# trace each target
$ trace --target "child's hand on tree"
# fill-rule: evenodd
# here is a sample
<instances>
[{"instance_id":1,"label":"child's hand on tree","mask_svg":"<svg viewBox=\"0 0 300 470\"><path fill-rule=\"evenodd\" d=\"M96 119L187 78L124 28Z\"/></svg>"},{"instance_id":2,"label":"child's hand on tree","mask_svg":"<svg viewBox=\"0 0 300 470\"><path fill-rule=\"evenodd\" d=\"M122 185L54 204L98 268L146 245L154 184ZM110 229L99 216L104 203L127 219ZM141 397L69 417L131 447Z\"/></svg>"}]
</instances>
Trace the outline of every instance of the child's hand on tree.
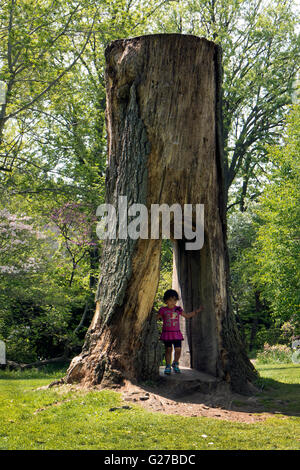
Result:
<instances>
[{"instance_id":1,"label":"child's hand on tree","mask_svg":"<svg viewBox=\"0 0 300 470\"><path fill-rule=\"evenodd\" d=\"M195 310L194 309L195 315L201 311L205 309L204 308L203 306L200 306L200 308Z\"/></svg>"}]
</instances>

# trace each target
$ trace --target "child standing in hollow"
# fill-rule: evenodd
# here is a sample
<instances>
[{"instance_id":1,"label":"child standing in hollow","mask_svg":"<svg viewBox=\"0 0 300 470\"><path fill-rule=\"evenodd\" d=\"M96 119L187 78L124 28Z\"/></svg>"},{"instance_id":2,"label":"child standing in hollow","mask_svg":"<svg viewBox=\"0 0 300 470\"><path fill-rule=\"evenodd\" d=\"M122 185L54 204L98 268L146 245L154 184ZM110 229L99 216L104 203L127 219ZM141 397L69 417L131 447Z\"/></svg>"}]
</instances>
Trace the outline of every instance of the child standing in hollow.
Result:
<instances>
[{"instance_id":1,"label":"child standing in hollow","mask_svg":"<svg viewBox=\"0 0 300 470\"><path fill-rule=\"evenodd\" d=\"M163 300L168 305L165 307L161 307L158 312L156 318L163 320L163 326L162 333L160 337L160 340L164 341L165 347L165 351L166 367L164 373L168 375L171 373L171 367L172 345L174 345L175 352L174 355L174 359L172 366L175 373L180 373L179 364L179 360L181 353L181 342L184 338L180 330L179 315L181 315L185 318L192 318L204 308L202 307L189 313L185 313L181 307L176 305L176 303L179 299L178 293L173 289L169 289L164 294Z\"/></svg>"}]
</instances>

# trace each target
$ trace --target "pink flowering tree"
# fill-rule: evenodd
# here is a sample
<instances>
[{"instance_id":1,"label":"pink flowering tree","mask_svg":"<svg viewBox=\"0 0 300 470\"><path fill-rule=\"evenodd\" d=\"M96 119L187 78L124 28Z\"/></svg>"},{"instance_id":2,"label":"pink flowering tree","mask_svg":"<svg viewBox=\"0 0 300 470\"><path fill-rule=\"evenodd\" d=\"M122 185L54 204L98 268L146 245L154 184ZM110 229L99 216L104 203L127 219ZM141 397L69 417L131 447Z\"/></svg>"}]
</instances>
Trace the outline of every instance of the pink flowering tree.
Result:
<instances>
[{"instance_id":1,"label":"pink flowering tree","mask_svg":"<svg viewBox=\"0 0 300 470\"><path fill-rule=\"evenodd\" d=\"M36 257L32 255L32 248L34 243L37 244L39 239L43 239L45 235L34 227L32 223L27 223L33 219L25 214L21 215L13 214L4 208L0 210L0 276L19 276L37 272L40 266L40 260Z\"/></svg>"},{"instance_id":2,"label":"pink flowering tree","mask_svg":"<svg viewBox=\"0 0 300 470\"><path fill-rule=\"evenodd\" d=\"M57 239L61 247L65 249L67 255L71 262L70 276L67 284L71 287L76 271L81 262L87 257L92 247L98 244L93 237L93 227L95 226L96 216L87 214L83 205L79 203L68 202L59 208L53 210L50 217L52 221L58 229Z\"/></svg>"},{"instance_id":3,"label":"pink flowering tree","mask_svg":"<svg viewBox=\"0 0 300 470\"><path fill-rule=\"evenodd\" d=\"M42 294L38 292L37 286L42 286L41 278L46 270L46 265L44 257L45 235L38 227L34 218L24 213L18 214L6 208L1 208L0 213L0 338L6 342L8 359L30 362L37 359L34 341L36 333L32 327L31 318L37 317L40 311L38 307Z\"/></svg>"},{"instance_id":4,"label":"pink flowering tree","mask_svg":"<svg viewBox=\"0 0 300 470\"><path fill-rule=\"evenodd\" d=\"M90 262L90 253L100 245L95 235L96 218L90 215L83 204L65 203L58 208L52 209L51 212L43 210L43 219L37 220L40 215L15 214L13 210L0 209L0 338L6 342L8 359L20 362L31 362L69 354L75 348L80 346L87 326L87 319L93 310L93 292L90 286L91 267Z\"/></svg>"}]
</instances>

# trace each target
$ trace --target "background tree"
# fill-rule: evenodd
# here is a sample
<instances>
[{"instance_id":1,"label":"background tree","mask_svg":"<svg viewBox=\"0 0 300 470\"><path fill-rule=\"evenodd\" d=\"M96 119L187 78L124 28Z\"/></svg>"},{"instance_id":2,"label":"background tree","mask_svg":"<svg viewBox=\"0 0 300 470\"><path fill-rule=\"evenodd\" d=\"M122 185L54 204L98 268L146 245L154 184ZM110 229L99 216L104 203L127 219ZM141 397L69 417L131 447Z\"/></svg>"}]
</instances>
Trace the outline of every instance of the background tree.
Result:
<instances>
[{"instance_id":1,"label":"background tree","mask_svg":"<svg viewBox=\"0 0 300 470\"><path fill-rule=\"evenodd\" d=\"M202 36L222 46L224 74L223 80L224 154L226 193L228 200L228 209L238 204L240 210L244 211L248 203L260 194L265 172L270 165L265 144L279 143L288 107L292 100L293 86L299 65L299 35L295 32L298 19L295 2L288 0L274 0L266 2L259 0L193 0L191 1L180 1L163 6L150 21L150 32L172 32Z\"/></svg>"},{"instance_id":2,"label":"background tree","mask_svg":"<svg viewBox=\"0 0 300 470\"><path fill-rule=\"evenodd\" d=\"M75 65L86 46L92 30L95 19L95 10L90 28L83 39L75 44L70 41L69 34L70 28L75 28L84 21L85 17L88 13L89 2L66 2L52 1L40 2L11 0L1 5L1 27L2 37L0 53L1 63L1 69L0 80L6 84L6 99L4 104L1 108L0 121L1 165L2 171L11 171L15 160L24 138L24 133L33 120L28 110L49 92L54 85Z\"/></svg>"},{"instance_id":3,"label":"background tree","mask_svg":"<svg viewBox=\"0 0 300 470\"><path fill-rule=\"evenodd\" d=\"M230 259L230 279L232 303L233 309L244 343L251 354L258 348L264 344L260 342L260 332L270 329L273 325L270 315L270 307L268 302L262 300L260 288L254 280L254 276L256 268L254 260L249 255L252 251L257 235L257 228L255 224L257 217L255 213L255 203L252 202L246 211L242 212L237 210L231 214L228 221L229 229L228 234L229 240L228 244Z\"/></svg>"},{"instance_id":4,"label":"background tree","mask_svg":"<svg viewBox=\"0 0 300 470\"><path fill-rule=\"evenodd\" d=\"M290 344L292 336L297 334L299 329L299 243L299 109L299 104L292 107L287 119L284 141L281 145L268 147L268 157L273 165L268 174L263 192L256 202L253 202L246 212L236 211L229 216L229 244L231 271L231 286L234 310L246 343L250 350L263 348L264 343L274 344L279 343Z\"/></svg>"},{"instance_id":5,"label":"background tree","mask_svg":"<svg viewBox=\"0 0 300 470\"><path fill-rule=\"evenodd\" d=\"M269 148L269 153L274 165L270 174L269 182L263 194L259 199L256 211L260 219L257 237L254 246L254 255L256 270L254 278L261 286L262 294L271 306L273 318L281 324L288 321L293 323L295 327L299 332L300 324L299 306L300 302L299 268L300 264L299 254L300 240L299 234L300 210L300 104L295 104L292 109L287 119L287 131L282 145Z\"/></svg>"}]
</instances>

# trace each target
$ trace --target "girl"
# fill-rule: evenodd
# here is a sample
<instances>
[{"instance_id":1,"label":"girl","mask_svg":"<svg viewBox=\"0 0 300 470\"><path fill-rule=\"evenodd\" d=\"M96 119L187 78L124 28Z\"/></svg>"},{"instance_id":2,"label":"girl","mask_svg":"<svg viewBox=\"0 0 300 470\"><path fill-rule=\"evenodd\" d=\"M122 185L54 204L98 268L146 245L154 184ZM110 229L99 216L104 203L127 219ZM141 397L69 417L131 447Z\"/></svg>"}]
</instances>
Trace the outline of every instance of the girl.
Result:
<instances>
[{"instance_id":1,"label":"girl","mask_svg":"<svg viewBox=\"0 0 300 470\"><path fill-rule=\"evenodd\" d=\"M165 347L165 351L166 367L164 373L170 376L171 370L172 343L174 346L175 352L174 357L174 361L172 364L173 369L175 373L180 373L179 364L179 360L181 353L181 342L184 338L180 330L179 316L180 314L185 318L192 318L204 308L202 306L198 309L189 313L185 313L180 306L176 306L176 303L179 299L178 293L174 289L169 289L164 294L163 300L168 305L165 307L161 307L158 312L156 318L163 320L163 327L161 337L160 335L160 340L164 341Z\"/></svg>"}]
</instances>

